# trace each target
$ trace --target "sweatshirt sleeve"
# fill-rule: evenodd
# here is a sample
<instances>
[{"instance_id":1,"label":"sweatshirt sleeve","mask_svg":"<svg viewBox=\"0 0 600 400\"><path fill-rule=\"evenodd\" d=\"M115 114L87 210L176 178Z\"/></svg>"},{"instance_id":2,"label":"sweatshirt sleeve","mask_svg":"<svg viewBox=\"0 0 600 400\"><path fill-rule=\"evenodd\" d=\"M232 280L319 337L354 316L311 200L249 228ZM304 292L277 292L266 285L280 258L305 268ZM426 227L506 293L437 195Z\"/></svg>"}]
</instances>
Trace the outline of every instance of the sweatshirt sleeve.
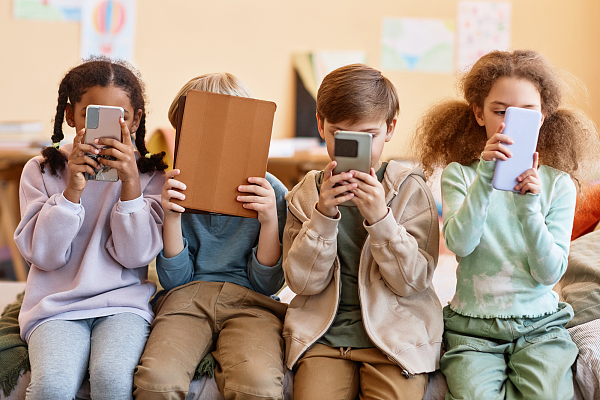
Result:
<instances>
[{"instance_id":1,"label":"sweatshirt sleeve","mask_svg":"<svg viewBox=\"0 0 600 400\"><path fill-rule=\"evenodd\" d=\"M113 208L110 218L111 234L106 245L108 251L114 259L126 268L139 268L151 262L161 250L163 246L162 237L162 228L164 216L160 200L165 177L164 172L155 172L139 198L128 201L118 201Z\"/></svg>"},{"instance_id":2,"label":"sweatshirt sleeve","mask_svg":"<svg viewBox=\"0 0 600 400\"><path fill-rule=\"evenodd\" d=\"M555 285L567 269L569 249L576 201L576 187L568 175L561 175L556 182L549 210L546 216L543 216L540 201L540 195L514 193L514 199L517 215L522 226L527 251L528 263L532 277L542 285Z\"/></svg>"},{"instance_id":3,"label":"sweatshirt sleeve","mask_svg":"<svg viewBox=\"0 0 600 400\"><path fill-rule=\"evenodd\" d=\"M49 195L46 190L46 185L37 160L32 158L25 166L22 173L20 184L20 198L21 220L15 232L14 237L17 247L27 262L45 271L55 270L65 265L70 260L72 242L77 235L83 223L85 216L85 210L81 205L69 202L61 193Z\"/></svg>"},{"instance_id":4,"label":"sweatshirt sleeve","mask_svg":"<svg viewBox=\"0 0 600 400\"><path fill-rule=\"evenodd\" d=\"M338 223L340 219L339 212L336 218L330 218L322 214L314 207L310 219L303 223L289 210L283 241L283 268L286 281L291 290L298 295L317 295L327 287L333 276L335 261L337 254L337 243Z\"/></svg>"},{"instance_id":5,"label":"sweatshirt sleeve","mask_svg":"<svg viewBox=\"0 0 600 400\"><path fill-rule=\"evenodd\" d=\"M259 263L256 256L257 254L258 244L253 248L247 263L247 269L248 277L252 286L257 292L267 296L274 294L284 285L284 274L282 269L283 251L281 246L287 215L287 204L285 197L287 190L283 184L274 177L266 175L275 192L277 212L279 237L281 256L275 265L271 266L265 266Z\"/></svg>"},{"instance_id":6,"label":"sweatshirt sleeve","mask_svg":"<svg viewBox=\"0 0 600 400\"><path fill-rule=\"evenodd\" d=\"M468 180L464 174L463 167L457 163L452 163L445 168L442 174L441 182L443 211L443 234L447 248L459 257L465 257L472 253L479 244L483 231L493 189L492 180L496 162L481 160L478 165L475 178L472 184L468 186Z\"/></svg>"},{"instance_id":7,"label":"sweatshirt sleeve","mask_svg":"<svg viewBox=\"0 0 600 400\"><path fill-rule=\"evenodd\" d=\"M391 291L400 296L407 296L424 290L431 286L434 272L437 263L439 248L439 227L438 216L435 203L429 189L422 179L410 176L401 187L402 192L409 193L404 208L404 215L394 216L390 208L383 219L370 226L365 223L365 228L369 234L372 256L379 266L379 270L385 283Z\"/></svg>"},{"instance_id":8,"label":"sweatshirt sleeve","mask_svg":"<svg viewBox=\"0 0 600 400\"><path fill-rule=\"evenodd\" d=\"M190 251L190 244L187 239L183 236L184 249L176 256L169 258L164 257L163 250L159 253L156 259L157 272L161 286L168 291L174 288L188 283L192 281L194 276L194 256L195 252Z\"/></svg>"}]
</instances>

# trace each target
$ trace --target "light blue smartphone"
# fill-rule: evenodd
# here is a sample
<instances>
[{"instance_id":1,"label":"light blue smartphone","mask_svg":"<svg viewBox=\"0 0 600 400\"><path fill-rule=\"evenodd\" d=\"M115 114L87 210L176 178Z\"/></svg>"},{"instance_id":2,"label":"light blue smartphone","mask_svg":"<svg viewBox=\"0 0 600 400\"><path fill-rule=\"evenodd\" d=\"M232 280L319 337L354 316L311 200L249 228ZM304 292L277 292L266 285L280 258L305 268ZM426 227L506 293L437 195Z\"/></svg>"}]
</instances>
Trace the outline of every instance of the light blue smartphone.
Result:
<instances>
[{"instance_id":1,"label":"light blue smartphone","mask_svg":"<svg viewBox=\"0 0 600 400\"><path fill-rule=\"evenodd\" d=\"M514 144L506 146L512 153L512 157L505 160L497 160L492 184L495 189L501 190L518 192L513 188L518 184L517 177L533 166L533 155L536 150L539 133L542 121L542 113L536 110L514 107L507 107L505 115L505 127L502 133L513 139Z\"/></svg>"}]
</instances>

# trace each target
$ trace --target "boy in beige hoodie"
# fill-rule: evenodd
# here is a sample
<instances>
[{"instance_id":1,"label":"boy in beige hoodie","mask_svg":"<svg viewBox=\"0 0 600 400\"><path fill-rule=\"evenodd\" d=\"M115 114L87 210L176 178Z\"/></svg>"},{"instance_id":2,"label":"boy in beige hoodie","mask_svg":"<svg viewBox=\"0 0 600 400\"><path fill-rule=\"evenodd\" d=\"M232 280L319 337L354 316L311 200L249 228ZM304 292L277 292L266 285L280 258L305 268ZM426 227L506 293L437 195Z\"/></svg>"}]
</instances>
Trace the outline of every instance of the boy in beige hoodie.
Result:
<instances>
[{"instance_id":1,"label":"boy in beige hoodie","mask_svg":"<svg viewBox=\"0 0 600 400\"><path fill-rule=\"evenodd\" d=\"M355 171L333 174L336 162L329 163L323 171L311 171L287 196L289 211L283 238L283 267L287 284L296 295L287 311L283 333L285 341L287 367L295 370L294 399L355 399L359 393L361 398L394 399L420 399L424 397L429 372L438 369L443 328L441 306L432 286L432 279L438 256L439 237L438 216L433 198L421 172L404 167L396 162L382 163L380 159L384 145L393 135L399 110L397 93L391 82L378 71L364 65L356 64L337 69L325 77L317 94L317 123L332 161L335 132L343 130L367 132L373 134L371 174ZM350 199L354 206L339 206Z\"/></svg>"}]
</instances>

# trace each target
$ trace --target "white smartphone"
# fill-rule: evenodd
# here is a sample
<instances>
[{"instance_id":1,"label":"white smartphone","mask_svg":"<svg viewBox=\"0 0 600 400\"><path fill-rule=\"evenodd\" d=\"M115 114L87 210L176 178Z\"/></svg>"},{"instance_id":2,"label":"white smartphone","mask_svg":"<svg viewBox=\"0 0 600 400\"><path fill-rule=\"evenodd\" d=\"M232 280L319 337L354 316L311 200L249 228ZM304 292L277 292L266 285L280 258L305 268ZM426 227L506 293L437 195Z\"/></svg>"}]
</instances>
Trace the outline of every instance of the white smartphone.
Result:
<instances>
[{"instance_id":1,"label":"white smartphone","mask_svg":"<svg viewBox=\"0 0 600 400\"><path fill-rule=\"evenodd\" d=\"M348 131L336 131L334 138L334 158L337 164L333 172L333 175L353 170L370 173L371 165L372 137L371 133ZM340 206L355 206L354 202L350 200L340 204Z\"/></svg>"},{"instance_id":2,"label":"white smartphone","mask_svg":"<svg viewBox=\"0 0 600 400\"><path fill-rule=\"evenodd\" d=\"M507 107L505 114L505 126L503 133L511 138L515 144L506 146L512 152L512 156L506 160L497 160L492 184L495 189L507 191L517 191L513 188L518 184L517 177L533 166L533 155L536 150L539 133L542 121L542 115L540 111L515 107Z\"/></svg>"},{"instance_id":3,"label":"white smartphone","mask_svg":"<svg viewBox=\"0 0 600 400\"><path fill-rule=\"evenodd\" d=\"M98 138L111 138L120 141L122 137L119 119L124 117L124 108L118 107L95 105L89 105L86 109L86 115L84 143L96 146L93 141ZM85 179L111 182L118 181L118 174L116 170L101 164L100 168L96 169L94 174L84 173ZM86 154L91 158L95 160L99 157L114 160L114 157L102 155Z\"/></svg>"},{"instance_id":4,"label":"white smartphone","mask_svg":"<svg viewBox=\"0 0 600 400\"><path fill-rule=\"evenodd\" d=\"M371 133L347 131L337 131L334 135L334 158L337 164L332 174L337 174L351 170L355 170L367 173L370 173L371 163L372 137Z\"/></svg>"}]
</instances>

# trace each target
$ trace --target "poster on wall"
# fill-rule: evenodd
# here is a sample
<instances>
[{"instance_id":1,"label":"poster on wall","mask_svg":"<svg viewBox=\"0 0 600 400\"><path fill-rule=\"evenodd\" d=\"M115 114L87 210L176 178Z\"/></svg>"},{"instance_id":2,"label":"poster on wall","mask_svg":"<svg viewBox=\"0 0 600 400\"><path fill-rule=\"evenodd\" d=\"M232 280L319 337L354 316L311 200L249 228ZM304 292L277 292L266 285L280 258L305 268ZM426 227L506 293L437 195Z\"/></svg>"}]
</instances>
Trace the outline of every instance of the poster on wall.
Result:
<instances>
[{"instance_id":1,"label":"poster on wall","mask_svg":"<svg viewBox=\"0 0 600 400\"><path fill-rule=\"evenodd\" d=\"M467 69L482 56L494 50L508 50L510 46L511 12L511 3L507 1L459 1L458 6L458 38L457 67L460 71Z\"/></svg>"},{"instance_id":2,"label":"poster on wall","mask_svg":"<svg viewBox=\"0 0 600 400\"><path fill-rule=\"evenodd\" d=\"M38 20L47 21L75 21L79 22L81 19L81 8L83 0L13 0L13 18L18 19Z\"/></svg>"},{"instance_id":3,"label":"poster on wall","mask_svg":"<svg viewBox=\"0 0 600 400\"><path fill-rule=\"evenodd\" d=\"M454 37L454 22L450 20L431 18L396 18L388 17L383 19L382 35L381 42L382 47L381 58L381 68L385 70L402 70L441 73L451 73L453 69Z\"/></svg>"},{"instance_id":4,"label":"poster on wall","mask_svg":"<svg viewBox=\"0 0 600 400\"><path fill-rule=\"evenodd\" d=\"M104 55L109 57L132 61L134 44L136 9L136 0L87 0L83 3L82 12L80 50L80 57L85 58L96 55Z\"/></svg>"}]
</instances>

